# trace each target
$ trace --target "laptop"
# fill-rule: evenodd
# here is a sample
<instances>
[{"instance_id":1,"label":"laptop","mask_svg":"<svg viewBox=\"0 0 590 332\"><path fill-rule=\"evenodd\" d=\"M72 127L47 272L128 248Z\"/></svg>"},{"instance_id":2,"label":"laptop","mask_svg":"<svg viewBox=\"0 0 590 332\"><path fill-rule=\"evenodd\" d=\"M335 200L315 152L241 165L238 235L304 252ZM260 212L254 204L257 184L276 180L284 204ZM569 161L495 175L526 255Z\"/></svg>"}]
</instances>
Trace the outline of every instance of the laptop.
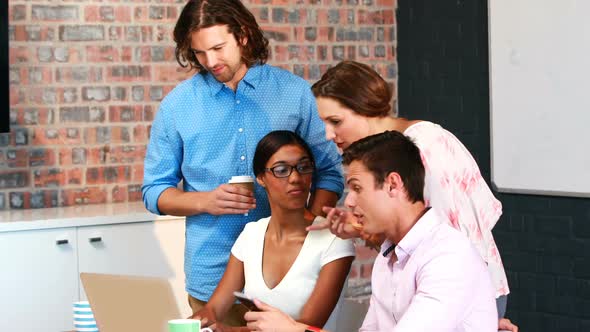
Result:
<instances>
[{"instance_id":1,"label":"laptop","mask_svg":"<svg viewBox=\"0 0 590 332\"><path fill-rule=\"evenodd\" d=\"M167 321L172 319L187 318L182 317L170 284L167 279L159 278L87 273L80 273L81 280L100 332L140 331L145 332L168 332Z\"/></svg>"}]
</instances>

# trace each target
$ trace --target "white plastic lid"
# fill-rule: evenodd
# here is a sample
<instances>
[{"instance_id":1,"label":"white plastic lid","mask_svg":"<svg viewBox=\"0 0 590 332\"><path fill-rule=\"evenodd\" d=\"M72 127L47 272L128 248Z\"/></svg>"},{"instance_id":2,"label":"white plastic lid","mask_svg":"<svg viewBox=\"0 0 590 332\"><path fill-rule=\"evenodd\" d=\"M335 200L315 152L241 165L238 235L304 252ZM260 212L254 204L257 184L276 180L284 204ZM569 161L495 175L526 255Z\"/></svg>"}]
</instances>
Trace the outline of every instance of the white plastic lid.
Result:
<instances>
[{"instance_id":1,"label":"white plastic lid","mask_svg":"<svg viewBox=\"0 0 590 332\"><path fill-rule=\"evenodd\" d=\"M254 181L253 177L247 175L243 175L241 176L232 176L232 177L229 181L229 183L239 183L250 182L254 182Z\"/></svg>"}]
</instances>

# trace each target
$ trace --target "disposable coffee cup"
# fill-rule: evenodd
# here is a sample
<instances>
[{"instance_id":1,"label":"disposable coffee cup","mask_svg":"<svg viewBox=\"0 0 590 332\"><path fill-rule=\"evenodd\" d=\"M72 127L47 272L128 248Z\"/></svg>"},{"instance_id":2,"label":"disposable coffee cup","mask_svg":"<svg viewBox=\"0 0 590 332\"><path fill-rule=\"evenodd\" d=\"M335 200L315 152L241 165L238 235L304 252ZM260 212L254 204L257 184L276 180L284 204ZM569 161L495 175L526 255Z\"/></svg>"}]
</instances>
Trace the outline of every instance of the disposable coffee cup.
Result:
<instances>
[{"instance_id":1,"label":"disposable coffee cup","mask_svg":"<svg viewBox=\"0 0 590 332\"><path fill-rule=\"evenodd\" d=\"M205 328L201 329L201 321L193 319L175 319L168 321L168 326L169 332L214 332L209 328Z\"/></svg>"},{"instance_id":2,"label":"disposable coffee cup","mask_svg":"<svg viewBox=\"0 0 590 332\"><path fill-rule=\"evenodd\" d=\"M228 183L234 185L243 187L253 192L254 190L254 178L250 176L245 175L243 176L234 176L230 179Z\"/></svg>"},{"instance_id":3,"label":"disposable coffee cup","mask_svg":"<svg viewBox=\"0 0 590 332\"><path fill-rule=\"evenodd\" d=\"M254 192L254 178L250 176L246 175L241 175L243 176L232 176L228 183L233 185L242 187L247 189L252 192ZM248 216L248 212L243 215Z\"/></svg>"},{"instance_id":4,"label":"disposable coffee cup","mask_svg":"<svg viewBox=\"0 0 590 332\"><path fill-rule=\"evenodd\" d=\"M99 332L92 310L88 301L78 301L73 303L73 320L75 331L80 332Z\"/></svg>"}]
</instances>

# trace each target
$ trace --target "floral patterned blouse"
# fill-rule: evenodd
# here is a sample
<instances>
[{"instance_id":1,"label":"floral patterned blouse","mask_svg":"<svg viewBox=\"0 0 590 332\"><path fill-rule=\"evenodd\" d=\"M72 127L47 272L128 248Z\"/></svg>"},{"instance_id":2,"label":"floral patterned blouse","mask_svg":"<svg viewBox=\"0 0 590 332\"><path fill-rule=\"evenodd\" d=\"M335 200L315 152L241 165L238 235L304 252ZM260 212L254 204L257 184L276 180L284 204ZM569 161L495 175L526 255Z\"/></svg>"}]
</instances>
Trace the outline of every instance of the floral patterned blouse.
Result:
<instances>
[{"instance_id":1,"label":"floral patterned blouse","mask_svg":"<svg viewBox=\"0 0 590 332\"><path fill-rule=\"evenodd\" d=\"M502 213L502 205L494 196L482 176L477 164L468 150L453 134L436 124L424 120L413 124L405 130L404 134L412 138L421 151L421 155L425 170L425 189L424 196L426 205L436 208L446 214L452 226L465 234L470 240L487 264L496 292L496 296L507 295L509 291L507 280L502 261L492 235L491 231Z\"/></svg>"}]
</instances>

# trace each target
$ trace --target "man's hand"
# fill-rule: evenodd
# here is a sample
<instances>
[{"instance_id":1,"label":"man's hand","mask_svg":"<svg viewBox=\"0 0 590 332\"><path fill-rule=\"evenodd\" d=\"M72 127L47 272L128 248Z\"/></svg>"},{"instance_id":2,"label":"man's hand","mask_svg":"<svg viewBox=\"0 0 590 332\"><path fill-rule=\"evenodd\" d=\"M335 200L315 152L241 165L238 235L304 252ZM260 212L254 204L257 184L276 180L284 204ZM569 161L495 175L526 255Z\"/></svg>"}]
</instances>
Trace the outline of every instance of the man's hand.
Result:
<instances>
[{"instance_id":1,"label":"man's hand","mask_svg":"<svg viewBox=\"0 0 590 332\"><path fill-rule=\"evenodd\" d=\"M356 217L351 212L331 207L323 207L322 209L327 215L322 221L306 228L309 231L320 230L329 228L331 232L340 238L345 239L360 237L361 233L360 229L356 221Z\"/></svg>"},{"instance_id":2,"label":"man's hand","mask_svg":"<svg viewBox=\"0 0 590 332\"><path fill-rule=\"evenodd\" d=\"M260 301L255 299L254 302L258 308L263 311L258 312L250 311L246 313L244 317L247 322L248 328L253 331L270 332L304 332L307 326L304 324L296 322L295 320L286 314L275 308Z\"/></svg>"},{"instance_id":3,"label":"man's hand","mask_svg":"<svg viewBox=\"0 0 590 332\"><path fill-rule=\"evenodd\" d=\"M518 326L514 325L510 320L505 318L501 318L499 321L499 325L498 330L516 332L518 332Z\"/></svg>"},{"instance_id":4,"label":"man's hand","mask_svg":"<svg viewBox=\"0 0 590 332\"><path fill-rule=\"evenodd\" d=\"M204 211L212 215L235 214L245 214L250 210L256 208L256 201L252 192L242 187L228 184L223 184L207 194L205 202L203 202L204 206Z\"/></svg>"},{"instance_id":5,"label":"man's hand","mask_svg":"<svg viewBox=\"0 0 590 332\"><path fill-rule=\"evenodd\" d=\"M332 233L342 239L359 238L364 240L367 247L374 249L378 251L385 238L383 234L372 234L374 235L367 234L362 231L362 225L358 224L355 216L351 212L331 207L323 207L323 211L327 213L327 217L317 217L324 220L307 227L306 230L309 231L321 230L329 228Z\"/></svg>"}]
</instances>

